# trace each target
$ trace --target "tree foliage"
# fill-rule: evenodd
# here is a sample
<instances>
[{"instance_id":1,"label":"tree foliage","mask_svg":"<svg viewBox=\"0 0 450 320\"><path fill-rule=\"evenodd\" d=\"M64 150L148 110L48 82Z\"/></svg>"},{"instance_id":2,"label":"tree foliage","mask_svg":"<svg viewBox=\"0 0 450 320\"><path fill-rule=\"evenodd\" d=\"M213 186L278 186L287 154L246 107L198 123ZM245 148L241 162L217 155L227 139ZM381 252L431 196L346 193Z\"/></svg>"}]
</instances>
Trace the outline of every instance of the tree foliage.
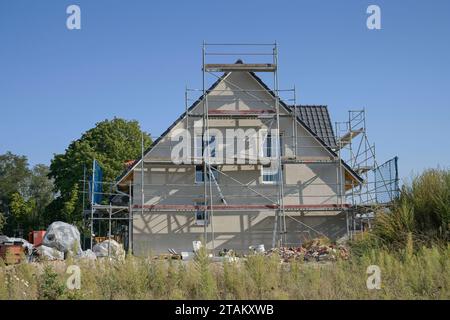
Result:
<instances>
[{"instance_id":1,"label":"tree foliage","mask_svg":"<svg viewBox=\"0 0 450 320\"><path fill-rule=\"evenodd\" d=\"M87 131L77 140L70 143L64 154L57 154L51 162L49 175L54 181L55 191L60 195L50 204L48 212L51 217L74 223L81 220L83 198L88 186L82 182L85 171L88 178L92 173L92 164L94 159L98 161L103 170L103 181L112 182L119 176L124 169L124 163L128 160L139 158L141 151L141 140L142 132L137 121L129 121L118 118L97 123L95 127ZM144 133L144 147L147 148L151 143L151 139L148 134ZM104 191L109 192L110 185L104 184Z\"/></svg>"},{"instance_id":2,"label":"tree foliage","mask_svg":"<svg viewBox=\"0 0 450 320\"><path fill-rule=\"evenodd\" d=\"M4 154L0 155L0 210L7 214L8 213L10 200L13 194L16 193L24 194L25 192L27 179L30 175L30 171L28 168L28 162L26 157L13 154L9 151Z\"/></svg>"},{"instance_id":3,"label":"tree foliage","mask_svg":"<svg viewBox=\"0 0 450 320\"><path fill-rule=\"evenodd\" d=\"M36 210L39 212L44 212L46 208L53 199L54 197L53 188L54 188L52 180L48 176L50 171L48 166L41 164L37 164L32 169L28 185L27 192L27 196L31 198L35 199L36 205Z\"/></svg>"},{"instance_id":4,"label":"tree foliage","mask_svg":"<svg viewBox=\"0 0 450 320\"><path fill-rule=\"evenodd\" d=\"M34 198L31 198L27 200L17 192L12 195L10 203L10 210L11 216L10 214L12 224L17 228L23 230L23 228L28 229L32 224L33 226L37 215L36 210L36 202Z\"/></svg>"},{"instance_id":5,"label":"tree foliage","mask_svg":"<svg viewBox=\"0 0 450 320\"><path fill-rule=\"evenodd\" d=\"M0 212L0 234L2 234L2 232L6 224L6 219L4 213Z\"/></svg>"},{"instance_id":6,"label":"tree foliage","mask_svg":"<svg viewBox=\"0 0 450 320\"><path fill-rule=\"evenodd\" d=\"M76 224L81 227L83 204L83 197L87 192L87 184L82 182L85 171L87 179L91 174L93 160L97 159L103 170L103 180L109 182L114 181L124 169L124 162L140 157L141 151L141 144L142 132L137 121L131 121L116 118L97 123L95 127L87 131L77 140L70 143L64 154L56 154L49 167L39 164L30 169L26 157L13 154L10 152L0 155L0 232L10 235L23 236L30 230L44 229L53 221L60 220ZM144 147L146 148L152 143L149 135L144 133ZM104 191L110 192L110 184L105 184Z\"/></svg>"},{"instance_id":7,"label":"tree foliage","mask_svg":"<svg viewBox=\"0 0 450 320\"><path fill-rule=\"evenodd\" d=\"M38 164L31 169L29 168L27 158L8 152L0 156L0 199L1 203L0 210L2 214L0 218L0 231L12 235L24 236L29 230L45 228L44 214L47 206L54 198L52 181L48 178L49 168L42 164Z\"/></svg>"}]
</instances>

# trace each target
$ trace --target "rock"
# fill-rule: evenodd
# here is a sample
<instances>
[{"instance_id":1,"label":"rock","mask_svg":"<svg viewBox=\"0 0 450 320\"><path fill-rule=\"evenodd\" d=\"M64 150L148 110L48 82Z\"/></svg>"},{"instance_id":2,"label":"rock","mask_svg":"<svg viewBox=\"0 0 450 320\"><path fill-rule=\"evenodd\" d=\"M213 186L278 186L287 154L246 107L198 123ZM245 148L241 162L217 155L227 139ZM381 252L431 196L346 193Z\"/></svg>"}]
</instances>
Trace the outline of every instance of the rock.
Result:
<instances>
[{"instance_id":1,"label":"rock","mask_svg":"<svg viewBox=\"0 0 450 320\"><path fill-rule=\"evenodd\" d=\"M57 260L64 260L64 253L54 248L49 247L44 245L42 245L35 248L38 255L40 259L52 261Z\"/></svg>"},{"instance_id":2,"label":"rock","mask_svg":"<svg viewBox=\"0 0 450 320\"><path fill-rule=\"evenodd\" d=\"M125 256L125 252L121 244L114 240L107 240L97 244L93 247L93 251L97 257L107 257L109 256L113 258L119 259L123 259Z\"/></svg>"},{"instance_id":3,"label":"rock","mask_svg":"<svg viewBox=\"0 0 450 320\"><path fill-rule=\"evenodd\" d=\"M82 251L80 241L80 234L77 228L74 226L64 222L57 221L52 223L48 228L44 237L42 245L57 249L59 251L66 253L72 253L76 255L80 255Z\"/></svg>"}]
</instances>

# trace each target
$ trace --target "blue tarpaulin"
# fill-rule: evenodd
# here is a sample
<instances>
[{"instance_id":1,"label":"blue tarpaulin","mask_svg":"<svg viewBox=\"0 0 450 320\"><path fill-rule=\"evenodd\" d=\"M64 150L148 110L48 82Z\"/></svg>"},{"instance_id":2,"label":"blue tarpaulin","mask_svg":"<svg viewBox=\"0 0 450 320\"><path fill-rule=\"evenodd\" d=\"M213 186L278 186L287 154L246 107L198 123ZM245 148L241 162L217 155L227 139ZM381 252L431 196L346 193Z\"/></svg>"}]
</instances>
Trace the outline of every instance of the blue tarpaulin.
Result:
<instances>
[{"instance_id":1,"label":"blue tarpaulin","mask_svg":"<svg viewBox=\"0 0 450 320\"><path fill-rule=\"evenodd\" d=\"M93 169L92 176L89 180L89 192L90 200L92 204L100 204L102 200L102 191L103 193L102 186L103 171L102 169L96 160L94 160L93 165Z\"/></svg>"}]
</instances>

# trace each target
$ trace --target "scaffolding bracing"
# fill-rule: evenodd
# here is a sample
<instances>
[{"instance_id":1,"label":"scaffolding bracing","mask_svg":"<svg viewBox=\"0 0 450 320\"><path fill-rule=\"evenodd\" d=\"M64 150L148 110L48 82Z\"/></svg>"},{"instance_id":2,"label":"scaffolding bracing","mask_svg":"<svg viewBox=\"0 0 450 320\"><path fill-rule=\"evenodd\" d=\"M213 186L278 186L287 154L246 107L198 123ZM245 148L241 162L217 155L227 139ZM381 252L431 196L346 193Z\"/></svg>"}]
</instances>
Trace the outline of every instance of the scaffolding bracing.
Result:
<instances>
[{"instance_id":1,"label":"scaffolding bracing","mask_svg":"<svg viewBox=\"0 0 450 320\"><path fill-rule=\"evenodd\" d=\"M280 89L278 82L278 44L220 44L202 43L202 89L185 88L185 112L180 121L187 131L197 129L201 130L201 140L197 146L194 138L194 147L188 163L177 164L177 170L191 171L196 180L190 183L168 179L162 183L146 183L145 175L153 170L169 173L175 164L169 155L175 146L171 141L158 146L160 154L152 155L152 149L144 154L143 138L141 141L141 159L131 166L129 172L135 172L134 177L114 187L100 204L94 201L91 193L88 210L92 243L102 232L112 239L115 225L126 226L128 234L128 249L133 250L133 215L172 212L189 215L202 211L207 223L203 223L203 241L214 254L215 248L215 213L226 212L242 213L249 212L269 212L273 214L273 224L271 231L273 247L288 245L287 219L294 221L317 236L323 236L322 232L302 221L300 217L307 213L336 214L344 213L346 217L348 238L352 237L365 226L371 225L375 206L388 206L398 194L397 158L382 165L377 164L374 144L370 144L367 136L365 110L350 110L345 122L336 122L334 127L330 124L330 132L322 132L320 136L298 129L301 123L295 86L291 89ZM220 121L232 123L251 122L275 132L273 151L267 157L278 169L265 184L253 184L241 181L226 168L239 166L248 170L260 170L263 176L267 158L238 153L217 158L212 154L221 150L213 142L210 130L215 128ZM332 168L337 170L332 180L318 181L317 175L300 182L290 183L283 169L293 165L302 165L308 168ZM271 88L249 89L236 84L224 75L234 72L261 73L272 82ZM230 103L238 105L243 101L255 107L228 109L212 108L217 104ZM226 89L206 87L211 80L226 83ZM281 121L290 123L281 130ZM320 191L304 193L307 188ZM161 137L153 137L153 141L160 141ZM304 152L318 149L322 152ZM248 61L240 60L243 55ZM108 188L105 182L103 192ZM89 183L85 176L84 183Z\"/></svg>"}]
</instances>

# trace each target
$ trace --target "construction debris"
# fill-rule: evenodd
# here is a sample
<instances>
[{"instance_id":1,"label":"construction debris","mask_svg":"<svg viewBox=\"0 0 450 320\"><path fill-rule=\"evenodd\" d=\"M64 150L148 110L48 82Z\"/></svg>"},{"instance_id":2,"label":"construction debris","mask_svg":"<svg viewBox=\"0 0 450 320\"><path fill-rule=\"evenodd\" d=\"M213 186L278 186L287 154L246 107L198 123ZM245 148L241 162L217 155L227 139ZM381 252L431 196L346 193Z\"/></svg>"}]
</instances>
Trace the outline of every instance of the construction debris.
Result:
<instances>
[{"instance_id":1,"label":"construction debris","mask_svg":"<svg viewBox=\"0 0 450 320\"><path fill-rule=\"evenodd\" d=\"M218 255L222 258L223 261L231 262L235 262L239 260L239 256L238 258L234 250L225 248L221 250Z\"/></svg>"},{"instance_id":2,"label":"construction debris","mask_svg":"<svg viewBox=\"0 0 450 320\"><path fill-rule=\"evenodd\" d=\"M340 259L349 259L349 251L345 246L341 245L336 246L336 245L327 243L322 239L315 239L311 241L306 243L299 247L286 247L274 248L266 252L266 255L271 256L269 255L278 254L283 262L300 261L335 261L339 258Z\"/></svg>"},{"instance_id":3,"label":"construction debris","mask_svg":"<svg viewBox=\"0 0 450 320\"><path fill-rule=\"evenodd\" d=\"M35 247L35 253L39 260L45 260L49 261L60 260L64 260L64 253L54 248L43 245L42 245Z\"/></svg>"},{"instance_id":4,"label":"construction debris","mask_svg":"<svg viewBox=\"0 0 450 320\"><path fill-rule=\"evenodd\" d=\"M257 253L264 253L266 251L265 248L264 244L259 244L261 245L254 246L250 246L249 249L250 250Z\"/></svg>"},{"instance_id":5,"label":"construction debris","mask_svg":"<svg viewBox=\"0 0 450 320\"><path fill-rule=\"evenodd\" d=\"M66 259L68 253L76 259L82 259L95 260L99 257L112 257L116 259L123 259L125 256L125 252L121 244L113 240L107 240L95 245L92 251L89 249L85 251L81 250L80 233L76 227L67 223L58 221L50 224L42 240L42 244L34 245L23 239L19 238L14 238L0 235L0 257L9 264L16 264L24 261L28 262L39 261L53 261ZM39 231L39 235L44 235L44 231ZM26 259L21 259L25 255Z\"/></svg>"},{"instance_id":6,"label":"construction debris","mask_svg":"<svg viewBox=\"0 0 450 320\"><path fill-rule=\"evenodd\" d=\"M16 238L4 236L0 236L0 257L8 264L16 264L22 262L28 262L32 253L33 247L29 242L21 238Z\"/></svg>"},{"instance_id":7,"label":"construction debris","mask_svg":"<svg viewBox=\"0 0 450 320\"><path fill-rule=\"evenodd\" d=\"M88 249L84 251L78 256L76 257L81 259L96 260L97 258L97 256L92 250Z\"/></svg>"},{"instance_id":8,"label":"construction debris","mask_svg":"<svg viewBox=\"0 0 450 320\"><path fill-rule=\"evenodd\" d=\"M193 246L193 252L198 252L203 246L202 242L200 241L194 241L192 242Z\"/></svg>"},{"instance_id":9,"label":"construction debris","mask_svg":"<svg viewBox=\"0 0 450 320\"><path fill-rule=\"evenodd\" d=\"M195 252L181 252L181 259L184 260L190 260L194 259L195 255Z\"/></svg>"},{"instance_id":10,"label":"construction debris","mask_svg":"<svg viewBox=\"0 0 450 320\"><path fill-rule=\"evenodd\" d=\"M34 246L27 241L27 240L20 238L9 237L5 236L1 236L0 239L0 245L4 244L6 245L7 244L12 245L12 244L16 245L20 245L25 250L25 254L27 255L31 254L31 251L33 247Z\"/></svg>"},{"instance_id":11,"label":"construction debris","mask_svg":"<svg viewBox=\"0 0 450 320\"><path fill-rule=\"evenodd\" d=\"M121 244L114 240L107 240L97 244L93 247L93 252L95 253L96 257L110 257L119 259L123 259L125 256L125 252Z\"/></svg>"}]
</instances>

